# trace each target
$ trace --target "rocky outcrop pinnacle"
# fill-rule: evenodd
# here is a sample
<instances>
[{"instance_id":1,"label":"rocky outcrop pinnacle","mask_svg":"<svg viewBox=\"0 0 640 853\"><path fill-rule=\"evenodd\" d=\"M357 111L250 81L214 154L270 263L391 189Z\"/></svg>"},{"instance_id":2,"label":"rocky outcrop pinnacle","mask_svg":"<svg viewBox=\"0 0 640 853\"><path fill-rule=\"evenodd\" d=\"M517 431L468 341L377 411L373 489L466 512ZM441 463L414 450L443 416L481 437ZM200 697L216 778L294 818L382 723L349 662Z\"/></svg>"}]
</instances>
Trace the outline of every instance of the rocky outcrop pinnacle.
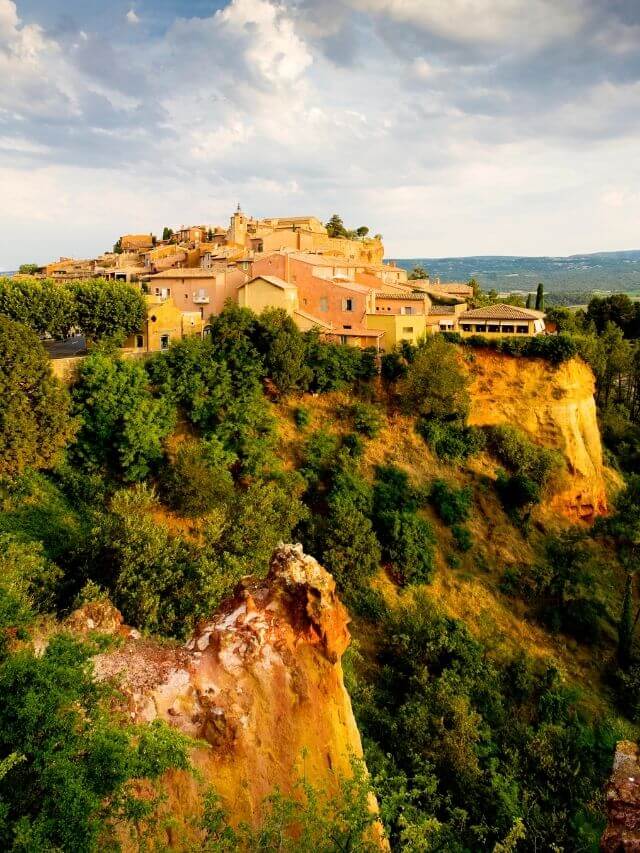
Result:
<instances>
[{"instance_id":1,"label":"rocky outcrop pinnacle","mask_svg":"<svg viewBox=\"0 0 640 853\"><path fill-rule=\"evenodd\" d=\"M343 679L340 659L350 641L347 612L339 600L333 578L298 545L279 545L265 579L246 578L212 617L201 623L184 648L174 648L129 636L121 647L97 656L96 677L118 679L127 698L130 717L139 722L161 718L202 743L192 757L203 778L215 788L234 820L255 820L263 800L276 788L289 793L302 772L307 782L328 795L338 791L339 777L351 775L351 758L362 758L361 741ZM197 779L177 772L169 789L169 807L174 814L188 812L199 800ZM111 622L122 630L116 617Z\"/></svg>"},{"instance_id":2,"label":"rocky outcrop pinnacle","mask_svg":"<svg viewBox=\"0 0 640 853\"><path fill-rule=\"evenodd\" d=\"M605 853L623 853L623 851L640 851L640 752L637 744L629 741L622 741L617 744L611 777L606 789L606 806L608 823L601 840L601 850Z\"/></svg>"}]
</instances>

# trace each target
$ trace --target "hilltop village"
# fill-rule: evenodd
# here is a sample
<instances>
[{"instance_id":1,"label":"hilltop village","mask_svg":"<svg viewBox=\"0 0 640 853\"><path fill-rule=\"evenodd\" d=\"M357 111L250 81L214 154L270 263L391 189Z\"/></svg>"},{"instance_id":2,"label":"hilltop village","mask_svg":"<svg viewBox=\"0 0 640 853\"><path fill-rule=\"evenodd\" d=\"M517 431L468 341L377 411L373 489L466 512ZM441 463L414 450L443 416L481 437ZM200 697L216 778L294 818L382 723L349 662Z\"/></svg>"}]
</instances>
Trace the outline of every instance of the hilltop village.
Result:
<instances>
[{"instance_id":1,"label":"hilltop village","mask_svg":"<svg viewBox=\"0 0 640 853\"><path fill-rule=\"evenodd\" d=\"M531 336L545 333L544 312L503 304L471 309L473 289L468 283L446 283L408 276L406 269L384 261L384 248L380 234L370 238L365 227L349 233L336 215L325 226L315 217L253 219L237 207L227 228L205 225L182 227L174 232L166 227L161 240L150 234L121 235L112 251L90 260L62 259L38 269L36 274L62 283L94 277L139 284L145 296L148 314L144 327L125 342L125 351L150 352L167 349L172 342L191 334L207 335L211 318L218 315L228 300L259 313L266 308L282 308L303 332L314 328L327 340L386 353L404 341L412 343L433 332L456 332L464 336L479 334L493 336L514 335Z\"/></svg>"}]
</instances>

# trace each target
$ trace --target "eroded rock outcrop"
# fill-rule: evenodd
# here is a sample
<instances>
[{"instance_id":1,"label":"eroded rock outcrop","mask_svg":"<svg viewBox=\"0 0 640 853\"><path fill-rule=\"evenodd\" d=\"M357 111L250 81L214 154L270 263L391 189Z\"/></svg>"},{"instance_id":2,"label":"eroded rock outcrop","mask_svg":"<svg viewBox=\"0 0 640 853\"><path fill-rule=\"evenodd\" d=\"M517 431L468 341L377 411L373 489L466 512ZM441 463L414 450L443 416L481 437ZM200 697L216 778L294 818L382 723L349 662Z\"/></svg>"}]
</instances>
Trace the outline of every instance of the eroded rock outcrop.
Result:
<instances>
[{"instance_id":1,"label":"eroded rock outcrop","mask_svg":"<svg viewBox=\"0 0 640 853\"><path fill-rule=\"evenodd\" d=\"M362 757L361 741L343 679L340 658L349 644L348 615L338 599L333 578L299 546L283 545L275 553L266 580L246 579L212 619L202 624L184 648L172 648L129 636L121 647L96 658L97 677L118 679L128 699L131 718L140 722L163 718L187 734L207 742L194 751L194 762L205 780L215 788L234 820L254 820L264 799L276 786L288 793L302 770L309 783L330 794L338 789L338 776L350 774L350 756ZM168 787L170 811L178 824L187 825L199 801L198 781L187 774L174 773Z\"/></svg>"},{"instance_id":2,"label":"eroded rock outcrop","mask_svg":"<svg viewBox=\"0 0 640 853\"><path fill-rule=\"evenodd\" d=\"M637 744L627 741L622 741L617 744L611 778L606 790L607 827L602 837L601 848L604 853L623 853L623 851L640 851L640 752Z\"/></svg>"},{"instance_id":3,"label":"eroded rock outcrop","mask_svg":"<svg viewBox=\"0 0 640 853\"><path fill-rule=\"evenodd\" d=\"M552 499L551 509L575 520L590 520L608 511L601 439L596 415L594 374L581 359L572 359L556 367L541 359L523 359L502 354L489 349L473 349L473 359L466 363L472 383L470 388L472 402L469 423L478 426L508 424L519 427L536 443L559 450L567 460L567 472Z\"/></svg>"}]
</instances>

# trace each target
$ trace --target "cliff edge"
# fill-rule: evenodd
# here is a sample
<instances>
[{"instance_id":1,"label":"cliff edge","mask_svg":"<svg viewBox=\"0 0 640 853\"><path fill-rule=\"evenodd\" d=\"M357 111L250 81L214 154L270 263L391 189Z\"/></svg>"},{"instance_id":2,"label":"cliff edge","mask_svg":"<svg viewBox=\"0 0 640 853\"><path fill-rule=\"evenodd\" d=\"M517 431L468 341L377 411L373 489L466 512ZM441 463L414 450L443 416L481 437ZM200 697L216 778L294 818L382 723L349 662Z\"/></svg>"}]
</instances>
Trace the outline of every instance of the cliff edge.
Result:
<instances>
[{"instance_id":1,"label":"cliff edge","mask_svg":"<svg viewBox=\"0 0 640 853\"><path fill-rule=\"evenodd\" d=\"M601 850L605 853L622 853L622 851L640 851L640 754L637 744L629 741L622 741L617 744L611 777L606 790L607 826L601 840Z\"/></svg>"},{"instance_id":2,"label":"cliff edge","mask_svg":"<svg viewBox=\"0 0 640 853\"><path fill-rule=\"evenodd\" d=\"M344 683L340 659L350 641L347 613L337 596L333 578L299 546L283 545L274 554L267 579L247 579L211 619L201 625L183 649L153 643L122 627L117 618L98 618L95 613L76 613L73 618L76 632L88 618L91 628L103 623L123 636L122 645L95 658L96 677L117 680L125 694L131 719L140 722L161 718L203 743L193 752L193 761L205 782L214 786L233 821L257 822L263 800L277 788L289 794L303 770L306 781L329 796L339 791L339 777L351 776L351 757L362 758L361 740ZM174 821L166 840L170 846L179 845L176 833L184 833L199 809L202 782L187 773L175 772L167 782L168 808Z\"/></svg>"},{"instance_id":3,"label":"cliff edge","mask_svg":"<svg viewBox=\"0 0 640 853\"><path fill-rule=\"evenodd\" d=\"M596 413L594 376L589 366L579 359L572 359L556 366L542 359L525 359L495 352L490 349L472 349L473 357L465 362L471 381L471 409L469 424L477 426L508 424L519 427L536 443L558 450L564 455L567 463L567 472L551 500L551 509L573 520L589 521L607 512L607 502L602 447Z\"/></svg>"}]
</instances>

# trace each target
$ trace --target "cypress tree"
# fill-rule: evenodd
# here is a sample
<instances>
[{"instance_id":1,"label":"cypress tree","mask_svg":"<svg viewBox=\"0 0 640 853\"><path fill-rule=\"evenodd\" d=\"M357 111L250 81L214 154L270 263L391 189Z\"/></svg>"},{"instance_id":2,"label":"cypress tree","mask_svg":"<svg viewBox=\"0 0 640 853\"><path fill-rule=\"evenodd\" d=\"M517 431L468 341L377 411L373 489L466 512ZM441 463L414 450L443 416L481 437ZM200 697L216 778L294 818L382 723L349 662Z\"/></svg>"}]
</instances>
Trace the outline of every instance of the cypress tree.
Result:
<instances>
[{"instance_id":1,"label":"cypress tree","mask_svg":"<svg viewBox=\"0 0 640 853\"><path fill-rule=\"evenodd\" d=\"M621 667L625 668L630 664L633 638L632 611L632 575L628 573L626 579L621 615L618 625L618 647L617 652L618 662Z\"/></svg>"},{"instance_id":2,"label":"cypress tree","mask_svg":"<svg viewBox=\"0 0 640 853\"><path fill-rule=\"evenodd\" d=\"M540 282L537 287L535 307L536 310L543 311L544 309L544 286L542 282Z\"/></svg>"},{"instance_id":3,"label":"cypress tree","mask_svg":"<svg viewBox=\"0 0 640 853\"><path fill-rule=\"evenodd\" d=\"M532 306L532 295L530 292L527 296L526 303L526 308L531 310Z\"/></svg>"}]
</instances>

